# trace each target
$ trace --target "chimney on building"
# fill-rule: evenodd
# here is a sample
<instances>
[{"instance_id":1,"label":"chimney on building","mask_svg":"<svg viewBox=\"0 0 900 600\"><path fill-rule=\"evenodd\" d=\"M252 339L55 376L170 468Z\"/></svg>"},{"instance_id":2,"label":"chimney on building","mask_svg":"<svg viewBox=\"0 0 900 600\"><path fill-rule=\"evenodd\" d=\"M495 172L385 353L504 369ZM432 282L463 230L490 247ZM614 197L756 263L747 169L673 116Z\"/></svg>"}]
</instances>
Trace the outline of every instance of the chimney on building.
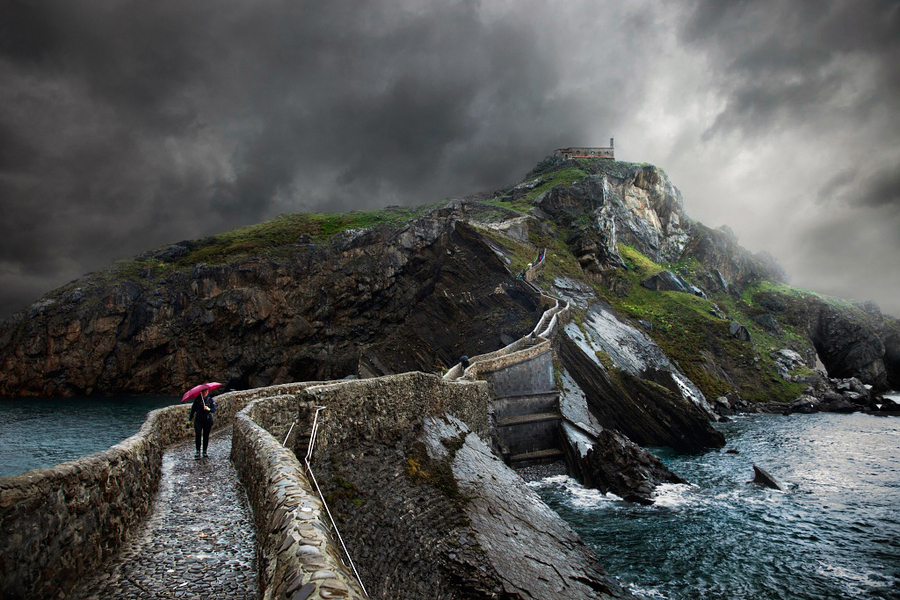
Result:
<instances>
[{"instance_id":1,"label":"chimney on building","mask_svg":"<svg viewBox=\"0 0 900 600\"><path fill-rule=\"evenodd\" d=\"M614 148L614 138L611 137L610 140L610 148Z\"/></svg>"}]
</instances>

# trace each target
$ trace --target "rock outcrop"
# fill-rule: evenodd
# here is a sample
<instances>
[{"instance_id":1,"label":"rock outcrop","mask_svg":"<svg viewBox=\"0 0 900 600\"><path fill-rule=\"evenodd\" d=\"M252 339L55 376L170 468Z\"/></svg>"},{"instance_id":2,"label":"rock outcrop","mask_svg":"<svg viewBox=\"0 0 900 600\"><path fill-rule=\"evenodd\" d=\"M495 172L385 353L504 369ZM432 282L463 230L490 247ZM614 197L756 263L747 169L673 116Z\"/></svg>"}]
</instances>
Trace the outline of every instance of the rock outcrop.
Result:
<instances>
[{"instance_id":1,"label":"rock outcrop","mask_svg":"<svg viewBox=\"0 0 900 600\"><path fill-rule=\"evenodd\" d=\"M883 316L874 303L867 303L868 310L837 299L806 293L788 293L776 290L757 293L754 297L757 304L776 320L791 325L807 334L830 377L842 379L854 377L882 392L889 387L889 383L900 380L897 359L900 355L900 334L896 319Z\"/></svg>"},{"instance_id":2,"label":"rock outcrop","mask_svg":"<svg viewBox=\"0 0 900 600\"><path fill-rule=\"evenodd\" d=\"M658 291L673 291L691 294L702 297L706 297L705 292L695 286L686 282L679 276L669 271L663 271L643 281L641 285L648 289Z\"/></svg>"},{"instance_id":3,"label":"rock outcrop","mask_svg":"<svg viewBox=\"0 0 900 600\"><path fill-rule=\"evenodd\" d=\"M512 279L499 259L471 228L449 216L419 219L399 229L377 229L339 234L325 244L297 243L286 256L255 255L225 264L198 264L187 271L165 261L183 257L191 244L173 246L151 254L144 262L155 262L164 273L161 277L144 272L128 277L113 270L89 276L62 289L5 322L0 334L0 396L55 396L128 393L141 394L172 393L195 381L214 377L235 390L291 381L334 379L356 374L368 375L433 369L454 363L459 355L493 350L503 345L504 336L517 337L530 329L538 309L533 290Z\"/></svg>"},{"instance_id":4,"label":"rock outcrop","mask_svg":"<svg viewBox=\"0 0 900 600\"><path fill-rule=\"evenodd\" d=\"M320 476L344 536L361 569L361 575L372 597L439 599L550 599L629 598L633 597L599 567L595 555L552 510L548 508L524 482L492 454L488 446L454 417L426 418L417 428L388 443L345 444L329 458L330 470Z\"/></svg>"},{"instance_id":5,"label":"rock outcrop","mask_svg":"<svg viewBox=\"0 0 900 600\"><path fill-rule=\"evenodd\" d=\"M604 428L590 409L585 393L575 382L566 369L562 368L559 375L561 384L559 406L563 420L561 436L570 473L584 485L599 490L604 493L612 493L626 500L642 504L653 504L653 491L661 483L685 483L681 478L670 470L654 455L618 432Z\"/></svg>"},{"instance_id":6,"label":"rock outcrop","mask_svg":"<svg viewBox=\"0 0 900 600\"><path fill-rule=\"evenodd\" d=\"M779 483L766 471L756 465L753 465L754 475L752 482L768 487L772 489L781 490L783 489Z\"/></svg>"},{"instance_id":7,"label":"rock outcrop","mask_svg":"<svg viewBox=\"0 0 900 600\"><path fill-rule=\"evenodd\" d=\"M681 451L694 452L708 448L724 446L724 436L709 425L709 416L689 400L654 381L636 376L624 370L611 370L600 361L596 355L588 352L568 335L561 335L558 344L561 362L585 394L591 412L602 427L621 432L637 444L648 446L669 446Z\"/></svg>"}]
</instances>

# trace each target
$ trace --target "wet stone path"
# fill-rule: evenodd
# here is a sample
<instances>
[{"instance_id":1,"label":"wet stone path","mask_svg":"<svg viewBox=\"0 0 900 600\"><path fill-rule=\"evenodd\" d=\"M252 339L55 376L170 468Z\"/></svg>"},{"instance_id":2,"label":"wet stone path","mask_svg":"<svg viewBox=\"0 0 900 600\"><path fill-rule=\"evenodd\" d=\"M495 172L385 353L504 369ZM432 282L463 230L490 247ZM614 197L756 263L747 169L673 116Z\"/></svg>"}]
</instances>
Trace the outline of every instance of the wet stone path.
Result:
<instances>
[{"instance_id":1,"label":"wet stone path","mask_svg":"<svg viewBox=\"0 0 900 600\"><path fill-rule=\"evenodd\" d=\"M230 461L231 426L213 432L209 444L209 458L194 460L194 438L165 450L163 458L161 483L151 514L141 530L131 537L100 571L79 585L71 597L79 600L155 598L251 600L257 598L255 547L255 533L248 501Z\"/></svg>"}]
</instances>

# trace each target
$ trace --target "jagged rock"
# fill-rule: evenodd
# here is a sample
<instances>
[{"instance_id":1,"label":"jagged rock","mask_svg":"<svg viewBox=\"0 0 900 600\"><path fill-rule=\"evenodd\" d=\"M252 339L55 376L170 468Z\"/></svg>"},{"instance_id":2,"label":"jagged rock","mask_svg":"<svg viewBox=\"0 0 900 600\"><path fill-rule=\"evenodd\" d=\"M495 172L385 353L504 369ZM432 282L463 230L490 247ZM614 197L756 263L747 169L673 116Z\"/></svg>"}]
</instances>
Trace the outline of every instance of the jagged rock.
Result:
<instances>
[{"instance_id":1,"label":"jagged rock","mask_svg":"<svg viewBox=\"0 0 900 600\"><path fill-rule=\"evenodd\" d=\"M887 386L893 389L900 389L900 319L891 318L885 318L885 325L882 340L885 347L885 353L883 357L886 372Z\"/></svg>"},{"instance_id":2,"label":"jagged rock","mask_svg":"<svg viewBox=\"0 0 900 600\"><path fill-rule=\"evenodd\" d=\"M621 432L633 441L643 446L669 446L682 451L695 451L724 445L724 437L709 424L712 412L701 395L696 399L708 407L705 411L683 396L678 384L685 385L690 381L683 378L674 370L664 371L651 343L636 347L618 343L616 338L600 336L594 339L605 339L606 343L618 347L622 353L615 359L618 366L614 373L609 372L599 359L595 350L583 340L576 341L582 332L567 325L559 339L559 354L562 364L585 394L590 411L601 427ZM648 339L634 328L618 329L627 333L631 339ZM653 376L672 386L675 391L653 380ZM649 379L632 374L632 370L642 371ZM643 350L643 359L635 350ZM652 366L647 368L648 357ZM688 393L686 386L682 392Z\"/></svg>"},{"instance_id":3,"label":"jagged rock","mask_svg":"<svg viewBox=\"0 0 900 600\"><path fill-rule=\"evenodd\" d=\"M623 264L617 250L617 243L624 243L634 247L655 261L676 259L681 253L687 240L687 227L690 222L684 214L681 194L662 172L654 167L635 166L611 161L600 161L585 167L593 172L590 176L569 186L558 186L542 194L535 202L539 209L557 222L569 227L578 219L588 215L593 223L582 235L570 238L570 244L582 264L615 265ZM586 243L584 239L594 239L594 243Z\"/></svg>"},{"instance_id":4,"label":"jagged rock","mask_svg":"<svg viewBox=\"0 0 900 600\"><path fill-rule=\"evenodd\" d=\"M772 353L772 357L775 361L776 370L783 379L791 380L792 377L790 372L806 365L802 356L795 351L785 348Z\"/></svg>"},{"instance_id":5,"label":"jagged rock","mask_svg":"<svg viewBox=\"0 0 900 600\"><path fill-rule=\"evenodd\" d=\"M715 317L723 320L727 318L727 317L721 310L717 305L713 305L713 307L709 309L708 313Z\"/></svg>"},{"instance_id":6,"label":"jagged rock","mask_svg":"<svg viewBox=\"0 0 900 600\"><path fill-rule=\"evenodd\" d=\"M786 281L786 274L769 255L763 254L753 255L739 245L736 236L726 225L714 230L695 222L691 226L684 253L698 260L704 269L696 275L701 285L709 291L730 293L739 292L749 283L762 279L781 282Z\"/></svg>"},{"instance_id":7,"label":"jagged rock","mask_svg":"<svg viewBox=\"0 0 900 600\"><path fill-rule=\"evenodd\" d=\"M818 404L818 410L825 412L844 413L851 413L860 410L860 406L846 398L841 398L837 399L827 399Z\"/></svg>"},{"instance_id":8,"label":"jagged rock","mask_svg":"<svg viewBox=\"0 0 900 600\"><path fill-rule=\"evenodd\" d=\"M776 318L766 312L753 317L754 322L755 322L761 326L768 332L776 335L780 333L781 329Z\"/></svg>"},{"instance_id":9,"label":"jagged rock","mask_svg":"<svg viewBox=\"0 0 900 600\"><path fill-rule=\"evenodd\" d=\"M882 397L873 407L872 413L893 414L900 414L900 403L899 403L892 399L887 397Z\"/></svg>"},{"instance_id":10,"label":"jagged rock","mask_svg":"<svg viewBox=\"0 0 900 600\"><path fill-rule=\"evenodd\" d=\"M879 336L878 323L866 319L849 311L827 304L823 304L818 314L817 322L812 325L811 337L830 376L839 378L856 377L880 390L886 388L887 374L882 358L885 353L885 347Z\"/></svg>"},{"instance_id":11,"label":"jagged rock","mask_svg":"<svg viewBox=\"0 0 900 600\"><path fill-rule=\"evenodd\" d=\"M658 291L673 291L692 294L701 297L705 298L707 294L670 271L662 271L641 282L642 286L648 289Z\"/></svg>"},{"instance_id":12,"label":"jagged rock","mask_svg":"<svg viewBox=\"0 0 900 600\"><path fill-rule=\"evenodd\" d=\"M732 336L741 341L750 341L751 338L749 332L744 325L736 321L732 321L729 325L729 332Z\"/></svg>"},{"instance_id":13,"label":"jagged rock","mask_svg":"<svg viewBox=\"0 0 900 600\"><path fill-rule=\"evenodd\" d=\"M586 486L597 489L604 493L610 492L628 501L646 505L653 504L652 492L659 483L685 483L685 481L672 472L655 456L619 433L603 428L597 436L569 423L563 423L563 430L567 453L569 457L568 464L574 468L577 479Z\"/></svg>"},{"instance_id":14,"label":"jagged rock","mask_svg":"<svg viewBox=\"0 0 900 600\"><path fill-rule=\"evenodd\" d=\"M807 395L803 395L799 397L788 407L787 412L809 414L818 412L820 403L820 399Z\"/></svg>"},{"instance_id":15,"label":"jagged rock","mask_svg":"<svg viewBox=\"0 0 900 600\"><path fill-rule=\"evenodd\" d=\"M655 455L637 445L620 433L603 428L589 409L587 398L566 369L562 368L559 374L561 381L559 408L563 417L562 436L570 472L584 485L598 489L604 493L611 492L627 500L645 504L652 503L653 490L660 483L683 483L682 479L668 469Z\"/></svg>"},{"instance_id":16,"label":"jagged rock","mask_svg":"<svg viewBox=\"0 0 900 600\"><path fill-rule=\"evenodd\" d=\"M649 380L687 399L711 418L715 416L712 409L703 394L665 354L652 338L622 317L605 302L597 301L590 306L580 325L566 324L565 333L573 340L580 341L584 336L584 352L599 359L600 353L608 356L614 366L634 376Z\"/></svg>"},{"instance_id":17,"label":"jagged rock","mask_svg":"<svg viewBox=\"0 0 900 600\"><path fill-rule=\"evenodd\" d=\"M892 358L885 359L887 349L885 342L891 343L895 321L884 316L873 308L867 311L857 306L839 302L813 294L770 292L759 292L754 297L754 302L769 312L777 314L780 321L806 331L829 376L839 378L856 377L880 391L887 389L889 372L886 366Z\"/></svg>"},{"instance_id":18,"label":"jagged rock","mask_svg":"<svg viewBox=\"0 0 900 600\"><path fill-rule=\"evenodd\" d=\"M735 414L730 401L726 396L722 396L715 399L713 406L715 411L719 415L726 416Z\"/></svg>"},{"instance_id":19,"label":"jagged rock","mask_svg":"<svg viewBox=\"0 0 900 600\"><path fill-rule=\"evenodd\" d=\"M760 484L773 489L779 490L783 489L779 483L766 471L756 465L753 465L754 477L753 482Z\"/></svg>"}]
</instances>

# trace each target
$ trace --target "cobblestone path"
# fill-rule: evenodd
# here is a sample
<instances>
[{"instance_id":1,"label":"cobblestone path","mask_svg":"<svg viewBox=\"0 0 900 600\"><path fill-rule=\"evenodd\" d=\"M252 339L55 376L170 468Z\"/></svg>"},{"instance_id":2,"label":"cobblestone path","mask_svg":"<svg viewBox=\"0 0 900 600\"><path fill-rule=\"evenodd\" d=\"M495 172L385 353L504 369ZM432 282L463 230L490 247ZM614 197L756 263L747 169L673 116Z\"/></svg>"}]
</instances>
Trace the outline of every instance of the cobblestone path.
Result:
<instances>
[{"instance_id":1,"label":"cobblestone path","mask_svg":"<svg viewBox=\"0 0 900 600\"><path fill-rule=\"evenodd\" d=\"M153 598L253 600L257 597L255 549L255 532L245 492L239 486L236 472L230 461L231 426L213 432L209 444L209 458L195 461L193 436L188 442L171 447L164 452L160 489L155 499L152 512L142 529L126 542L101 571L78 586L71 597L79 600Z\"/></svg>"}]
</instances>

